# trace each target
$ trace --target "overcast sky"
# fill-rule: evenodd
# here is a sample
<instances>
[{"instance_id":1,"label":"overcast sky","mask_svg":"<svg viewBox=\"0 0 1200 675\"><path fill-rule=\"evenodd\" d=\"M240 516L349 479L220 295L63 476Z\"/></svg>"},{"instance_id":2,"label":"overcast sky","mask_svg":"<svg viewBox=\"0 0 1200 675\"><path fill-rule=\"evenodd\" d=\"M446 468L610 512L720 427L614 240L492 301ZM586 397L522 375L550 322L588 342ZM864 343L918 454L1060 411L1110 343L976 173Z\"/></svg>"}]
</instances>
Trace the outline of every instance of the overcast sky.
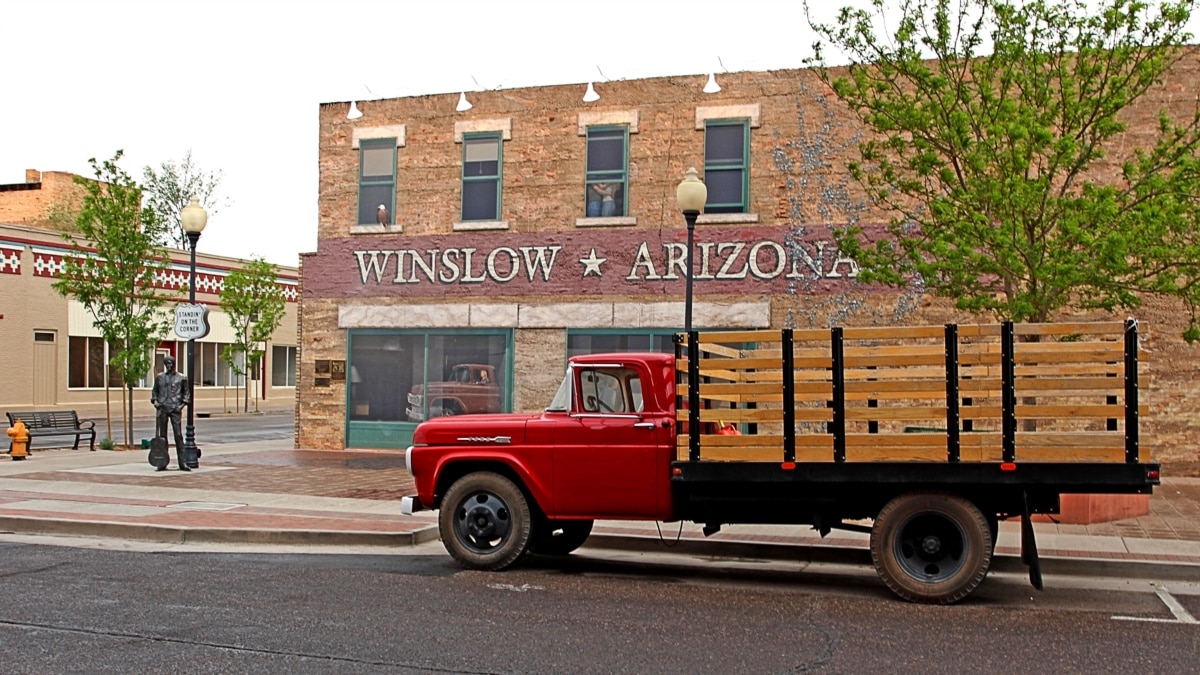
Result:
<instances>
[{"instance_id":1,"label":"overcast sky","mask_svg":"<svg viewBox=\"0 0 1200 675\"><path fill-rule=\"evenodd\" d=\"M443 93L485 88L588 82L614 79L720 71L719 57L728 71L799 67L807 47L799 1L679 2L640 0L636 2L405 0L378 2L345 0L272 2L267 0L27 2L1 0L0 17L0 183L23 183L26 168L91 175L87 159L111 157L118 148L126 150L121 167L140 180L143 167L181 159L189 149L199 167L223 171L222 192L232 204L211 217L198 247L204 252L239 257L261 255L278 264L297 265L297 253L316 250L318 106L323 102Z\"/></svg>"},{"instance_id":2,"label":"overcast sky","mask_svg":"<svg viewBox=\"0 0 1200 675\"><path fill-rule=\"evenodd\" d=\"M259 255L276 264L297 265L299 253L316 250L318 105L326 102L568 83L613 80L656 76L801 67L812 41L799 0L653 0L586 2L575 0L389 0L268 1L0 0L0 184L24 182L26 168L91 175L87 158L105 159L124 148L123 169L140 180L144 166L180 160L189 149L197 166L225 173L220 192L232 203L211 217L198 247L203 252L236 257Z\"/></svg>"}]
</instances>

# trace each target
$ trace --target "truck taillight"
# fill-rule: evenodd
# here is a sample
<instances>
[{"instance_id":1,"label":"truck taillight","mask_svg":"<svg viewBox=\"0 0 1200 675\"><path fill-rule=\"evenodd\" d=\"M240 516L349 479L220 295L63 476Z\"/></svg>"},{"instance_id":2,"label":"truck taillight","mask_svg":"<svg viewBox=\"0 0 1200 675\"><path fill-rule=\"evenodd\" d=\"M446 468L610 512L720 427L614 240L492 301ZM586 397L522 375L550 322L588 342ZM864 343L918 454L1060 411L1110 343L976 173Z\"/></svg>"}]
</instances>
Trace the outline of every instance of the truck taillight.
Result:
<instances>
[{"instance_id":1,"label":"truck taillight","mask_svg":"<svg viewBox=\"0 0 1200 675\"><path fill-rule=\"evenodd\" d=\"M1149 469L1147 472L1147 479L1152 481L1156 481L1160 480L1160 471L1157 469Z\"/></svg>"}]
</instances>

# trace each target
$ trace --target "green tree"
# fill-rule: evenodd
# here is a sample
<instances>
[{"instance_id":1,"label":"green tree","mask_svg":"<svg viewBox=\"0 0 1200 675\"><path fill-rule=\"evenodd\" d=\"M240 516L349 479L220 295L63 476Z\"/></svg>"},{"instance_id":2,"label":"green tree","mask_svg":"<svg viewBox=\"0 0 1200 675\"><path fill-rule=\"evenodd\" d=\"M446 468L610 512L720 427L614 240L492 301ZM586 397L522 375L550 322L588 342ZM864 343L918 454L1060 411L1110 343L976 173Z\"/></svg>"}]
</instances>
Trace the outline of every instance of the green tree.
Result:
<instances>
[{"instance_id":1,"label":"green tree","mask_svg":"<svg viewBox=\"0 0 1200 675\"><path fill-rule=\"evenodd\" d=\"M63 238L71 244L74 253L65 259L64 269L52 287L61 295L74 297L87 309L109 347L109 367L119 378L127 397L122 398L124 437L127 445L132 436L133 387L152 370L152 350L170 329L170 319L163 306L172 298L155 287L155 278L166 271L166 252L159 244L164 226L154 212L142 208L143 189L117 165L124 152L119 149L112 159L101 162L89 158L96 180L75 179L86 191L76 223L76 233L63 233ZM106 413L108 420L108 434L111 439L111 405L106 390Z\"/></svg>"},{"instance_id":2,"label":"green tree","mask_svg":"<svg viewBox=\"0 0 1200 675\"><path fill-rule=\"evenodd\" d=\"M1079 0L900 0L893 6L873 0L868 8L844 7L831 25L808 20L818 35L810 65L870 131L848 169L876 203L895 212L884 237L868 238L857 225L838 232L839 246L862 265L861 280L899 286L918 281L934 294L955 299L959 309L1016 321L1046 322L1057 309L1134 309L1146 293L1180 298L1192 315L1186 339L1200 339L1195 313L1200 296L1200 240L1197 217L1200 200L1200 107L1193 98L1184 119L1159 111L1153 139L1126 133L1126 110L1156 85L1189 50L1186 26L1195 0L1151 4L1137 0L1103 0L1099 6ZM844 75L833 76L823 54L831 49L850 61Z\"/></svg>"},{"instance_id":3,"label":"green tree","mask_svg":"<svg viewBox=\"0 0 1200 675\"><path fill-rule=\"evenodd\" d=\"M255 257L239 269L234 270L225 278L220 296L222 306L238 339L235 343L228 345L223 349L222 358L227 361L239 376L257 372L263 356L262 346L267 341L282 322L287 302L282 289L278 284L276 267L260 257ZM245 381L243 411L249 411L249 377Z\"/></svg>"},{"instance_id":4,"label":"green tree","mask_svg":"<svg viewBox=\"0 0 1200 675\"><path fill-rule=\"evenodd\" d=\"M161 243L181 249L188 248L187 239L180 220L183 208L188 204L192 196L196 196L211 218L227 203L219 195L218 190L223 172L217 171L206 172L193 165L190 149L179 164L170 161L162 163L158 170L145 166L143 176L144 188L148 197L146 207L157 215L166 225L164 238Z\"/></svg>"}]
</instances>

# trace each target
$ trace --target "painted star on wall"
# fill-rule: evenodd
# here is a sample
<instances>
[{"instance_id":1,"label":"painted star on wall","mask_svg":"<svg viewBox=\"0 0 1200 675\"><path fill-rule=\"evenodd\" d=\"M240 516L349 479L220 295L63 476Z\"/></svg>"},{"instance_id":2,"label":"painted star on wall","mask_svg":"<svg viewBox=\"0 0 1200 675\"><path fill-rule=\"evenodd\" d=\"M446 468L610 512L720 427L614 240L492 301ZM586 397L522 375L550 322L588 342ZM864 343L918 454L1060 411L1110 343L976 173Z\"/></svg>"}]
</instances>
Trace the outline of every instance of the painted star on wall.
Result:
<instances>
[{"instance_id":1,"label":"painted star on wall","mask_svg":"<svg viewBox=\"0 0 1200 675\"><path fill-rule=\"evenodd\" d=\"M603 263L607 262L607 258L597 257L595 248L591 248L589 256L578 260L584 267L581 277L585 277L594 272L597 277L602 277L602 272L600 267Z\"/></svg>"}]
</instances>

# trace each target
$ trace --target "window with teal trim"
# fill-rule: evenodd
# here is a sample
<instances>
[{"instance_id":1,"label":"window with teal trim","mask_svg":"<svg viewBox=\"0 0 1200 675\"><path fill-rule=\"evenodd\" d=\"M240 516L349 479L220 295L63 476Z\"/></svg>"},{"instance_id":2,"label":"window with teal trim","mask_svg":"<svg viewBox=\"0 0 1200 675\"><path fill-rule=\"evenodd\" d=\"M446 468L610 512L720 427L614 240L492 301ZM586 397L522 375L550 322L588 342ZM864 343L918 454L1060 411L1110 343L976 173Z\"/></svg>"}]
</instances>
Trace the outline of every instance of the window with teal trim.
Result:
<instances>
[{"instance_id":1,"label":"window with teal trim","mask_svg":"<svg viewBox=\"0 0 1200 675\"><path fill-rule=\"evenodd\" d=\"M499 134L464 135L463 144L462 213L462 221L485 221L500 220L501 198L501 182L502 140Z\"/></svg>"},{"instance_id":2,"label":"window with teal trim","mask_svg":"<svg viewBox=\"0 0 1200 675\"><path fill-rule=\"evenodd\" d=\"M748 208L749 154L749 120L710 120L705 123L705 159L704 180L708 193L704 213L746 213Z\"/></svg>"},{"instance_id":3,"label":"window with teal trim","mask_svg":"<svg viewBox=\"0 0 1200 675\"><path fill-rule=\"evenodd\" d=\"M567 337L567 346L568 358L580 355L599 353L634 352L674 353L673 331L579 331L569 330Z\"/></svg>"},{"instance_id":4,"label":"window with teal trim","mask_svg":"<svg viewBox=\"0 0 1200 675\"><path fill-rule=\"evenodd\" d=\"M382 224L389 225L394 223L394 204L396 188L395 170L396 166L396 138L360 140L358 224Z\"/></svg>"},{"instance_id":5,"label":"window with teal trim","mask_svg":"<svg viewBox=\"0 0 1200 675\"><path fill-rule=\"evenodd\" d=\"M480 413L505 412L508 404L508 372L510 335L506 332L482 333L435 333L376 331L352 331L350 336L348 417L352 421L419 422L432 417Z\"/></svg>"},{"instance_id":6,"label":"window with teal trim","mask_svg":"<svg viewBox=\"0 0 1200 675\"><path fill-rule=\"evenodd\" d=\"M585 194L585 217L617 217L626 215L626 206L628 154L628 127L588 127L587 132L586 179Z\"/></svg>"}]
</instances>

